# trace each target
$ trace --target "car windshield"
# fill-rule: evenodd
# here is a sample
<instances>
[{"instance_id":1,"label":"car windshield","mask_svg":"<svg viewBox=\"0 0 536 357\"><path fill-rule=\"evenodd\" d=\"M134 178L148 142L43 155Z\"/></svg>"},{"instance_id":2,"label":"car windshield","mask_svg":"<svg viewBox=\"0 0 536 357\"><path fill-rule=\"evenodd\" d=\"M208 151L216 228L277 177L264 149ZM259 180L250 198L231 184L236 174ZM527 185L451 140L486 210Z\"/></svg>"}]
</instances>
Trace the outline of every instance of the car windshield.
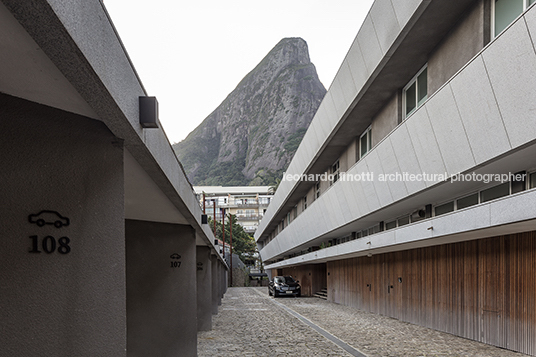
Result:
<instances>
[{"instance_id":1,"label":"car windshield","mask_svg":"<svg viewBox=\"0 0 536 357\"><path fill-rule=\"evenodd\" d=\"M275 277L274 280L275 283L284 283L288 284L291 283L295 283L295 281L292 277L288 276L284 277Z\"/></svg>"}]
</instances>

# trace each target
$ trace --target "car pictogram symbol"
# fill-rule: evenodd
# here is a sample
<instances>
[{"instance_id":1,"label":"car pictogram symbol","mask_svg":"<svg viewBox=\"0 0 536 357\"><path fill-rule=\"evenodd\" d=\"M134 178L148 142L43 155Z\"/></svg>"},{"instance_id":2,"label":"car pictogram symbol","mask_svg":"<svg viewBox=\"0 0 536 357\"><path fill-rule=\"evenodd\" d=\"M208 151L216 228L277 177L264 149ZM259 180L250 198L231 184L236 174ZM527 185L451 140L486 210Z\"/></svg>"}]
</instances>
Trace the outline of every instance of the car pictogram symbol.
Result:
<instances>
[{"instance_id":1,"label":"car pictogram symbol","mask_svg":"<svg viewBox=\"0 0 536 357\"><path fill-rule=\"evenodd\" d=\"M181 259L181 256L179 254L175 253L171 255L170 258L173 259L177 259L175 260Z\"/></svg>"},{"instance_id":2,"label":"car pictogram symbol","mask_svg":"<svg viewBox=\"0 0 536 357\"><path fill-rule=\"evenodd\" d=\"M57 212L48 210L44 210L36 214L30 214L28 218L30 223L35 223L37 226L42 227L45 225L53 225L57 228L60 228L64 226L69 226L69 218L63 216Z\"/></svg>"}]
</instances>

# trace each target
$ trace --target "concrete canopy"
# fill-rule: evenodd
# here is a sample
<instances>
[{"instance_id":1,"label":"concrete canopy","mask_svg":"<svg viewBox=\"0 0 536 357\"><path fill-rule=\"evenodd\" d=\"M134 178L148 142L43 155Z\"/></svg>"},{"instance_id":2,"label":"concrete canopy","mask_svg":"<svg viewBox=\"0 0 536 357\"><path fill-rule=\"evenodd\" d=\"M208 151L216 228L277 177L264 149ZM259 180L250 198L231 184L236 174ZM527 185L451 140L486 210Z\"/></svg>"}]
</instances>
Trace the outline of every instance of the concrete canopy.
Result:
<instances>
[{"instance_id":1,"label":"concrete canopy","mask_svg":"<svg viewBox=\"0 0 536 357\"><path fill-rule=\"evenodd\" d=\"M0 78L0 92L16 97L102 121L115 136L125 141L125 219L131 219L190 225L196 230L196 244L210 247L216 255L220 256L214 244L213 234L207 226L201 224L201 212L192 188L162 129L143 129L139 123L138 98L147 94L110 19L102 2L75 1L67 3L60 1L23 2L7 0L0 4L0 45L3 49L0 54Z\"/></svg>"}]
</instances>

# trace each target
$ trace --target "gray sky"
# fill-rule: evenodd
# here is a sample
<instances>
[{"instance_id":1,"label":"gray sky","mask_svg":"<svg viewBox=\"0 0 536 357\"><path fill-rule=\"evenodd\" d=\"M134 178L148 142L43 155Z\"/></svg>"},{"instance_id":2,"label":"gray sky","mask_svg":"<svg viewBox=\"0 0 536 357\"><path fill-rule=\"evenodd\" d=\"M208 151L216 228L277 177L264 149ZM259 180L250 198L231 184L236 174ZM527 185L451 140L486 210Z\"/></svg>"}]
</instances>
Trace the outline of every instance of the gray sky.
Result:
<instances>
[{"instance_id":1,"label":"gray sky","mask_svg":"<svg viewBox=\"0 0 536 357\"><path fill-rule=\"evenodd\" d=\"M172 143L182 140L212 112L236 86L245 75L254 68L271 49L284 37L302 37L308 44L311 61L315 64L321 82L328 88L369 10L373 0L276 0L267 1L247 0L200 0L196 1L176 0L103 0L149 96L156 96L159 102L160 118L169 139Z\"/></svg>"}]
</instances>

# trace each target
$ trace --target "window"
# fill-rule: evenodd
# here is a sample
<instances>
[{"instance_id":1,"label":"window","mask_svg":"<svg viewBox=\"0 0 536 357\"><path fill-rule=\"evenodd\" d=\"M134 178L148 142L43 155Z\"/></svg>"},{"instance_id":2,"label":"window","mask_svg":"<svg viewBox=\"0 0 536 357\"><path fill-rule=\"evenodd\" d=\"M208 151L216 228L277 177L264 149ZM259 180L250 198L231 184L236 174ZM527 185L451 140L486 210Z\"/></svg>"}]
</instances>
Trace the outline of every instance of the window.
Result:
<instances>
[{"instance_id":1,"label":"window","mask_svg":"<svg viewBox=\"0 0 536 357\"><path fill-rule=\"evenodd\" d=\"M385 223L385 229L388 230L393 229L397 227L397 223L395 219L394 221L388 222Z\"/></svg>"},{"instance_id":2,"label":"window","mask_svg":"<svg viewBox=\"0 0 536 357\"><path fill-rule=\"evenodd\" d=\"M319 198L321 193L320 188L320 182L317 182L315 186L315 196L317 200Z\"/></svg>"},{"instance_id":3,"label":"window","mask_svg":"<svg viewBox=\"0 0 536 357\"><path fill-rule=\"evenodd\" d=\"M358 150L357 155L359 161L372 147L371 140L371 127L370 127L365 130L365 131L360 137L358 143Z\"/></svg>"},{"instance_id":4,"label":"window","mask_svg":"<svg viewBox=\"0 0 536 357\"><path fill-rule=\"evenodd\" d=\"M332 166L331 168L332 180L330 183L330 185L338 181L339 177L339 168L340 168L339 164L339 160L337 160Z\"/></svg>"},{"instance_id":5,"label":"window","mask_svg":"<svg viewBox=\"0 0 536 357\"><path fill-rule=\"evenodd\" d=\"M482 191L480 193L481 197L480 195L481 203L482 203L502 197L510 194L510 184L511 183L508 182L501 184Z\"/></svg>"},{"instance_id":6,"label":"window","mask_svg":"<svg viewBox=\"0 0 536 357\"><path fill-rule=\"evenodd\" d=\"M477 193L461 198L457 200L457 208L458 210L469 207L475 205L479 204L479 197L478 193Z\"/></svg>"},{"instance_id":7,"label":"window","mask_svg":"<svg viewBox=\"0 0 536 357\"><path fill-rule=\"evenodd\" d=\"M375 225L375 226L369 228L368 230L368 234L371 235L375 234L380 232L380 227L379 225Z\"/></svg>"},{"instance_id":8,"label":"window","mask_svg":"<svg viewBox=\"0 0 536 357\"><path fill-rule=\"evenodd\" d=\"M422 105L427 98L427 66L424 66L403 90L404 117L406 117L413 113L416 109Z\"/></svg>"},{"instance_id":9,"label":"window","mask_svg":"<svg viewBox=\"0 0 536 357\"><path fill-rule=\"evenodd\" d=\"M530 176L530 188L536 188L536 173L531 173Z\"/></svg>"},{"instance_id":10,"label":"window","mask_svg":"<svg viewBox=\"0 0 536 357\"><path fill-rule=\"evenodd\" d=\"M303 211L307 209L307 196L304 196L302 204L302 209Z\"/></svg>"},{"instance_id":11,"label":"window","mask_svg":"<svg viewBox=\"0 0 536 357\"><path fill-rule=\"evenodd\" d=\"M435 216L437 216L450 212L454 211L454 201L452 201L435 207Z\"/></svg>"},{"instance_id":12,"label":"window","mask_svg":"<svg viewBox=\"0 0 536 357\"><path fill-rule=\"evenodd\" d=\"M409 216L404 216L406 217L402 217L398 219L398 225L399 227L405 225L406 225L410 223Z\"/></svg>"},{"instance_id":13,"label":"window","mask_svg":"<svg viewBox=\"0 0 536 357\"><path fill-rule=\"evenodd\" d=\"M536 0L492 0L493 8L493 36L495 37L503 31L507 27L521 14L531 5L536 1Z\"/></svg>"}]
</instances>

